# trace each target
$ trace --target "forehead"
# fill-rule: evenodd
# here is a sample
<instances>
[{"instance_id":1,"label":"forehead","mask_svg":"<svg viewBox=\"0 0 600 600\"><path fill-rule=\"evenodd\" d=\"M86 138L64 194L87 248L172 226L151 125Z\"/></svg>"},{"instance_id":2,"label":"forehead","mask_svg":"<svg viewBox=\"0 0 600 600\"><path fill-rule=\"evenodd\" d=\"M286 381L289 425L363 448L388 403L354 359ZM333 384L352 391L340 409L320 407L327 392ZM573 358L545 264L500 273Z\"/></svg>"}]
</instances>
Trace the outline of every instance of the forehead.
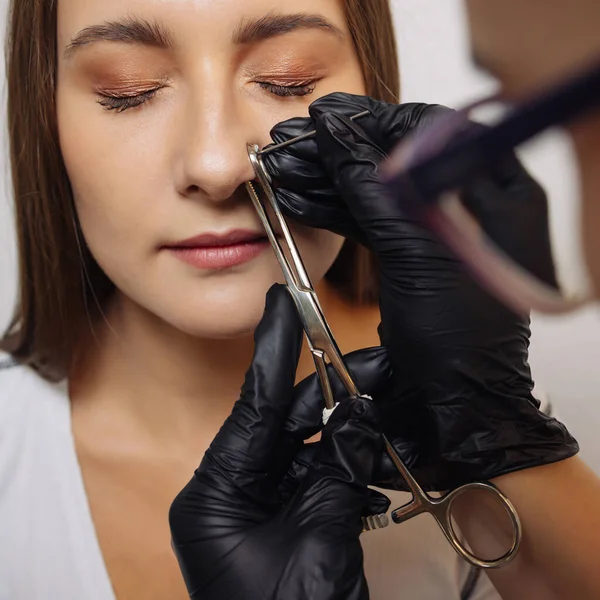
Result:
<instances>
[{"instance_id":1,"label":"forehead","mask_svg":"<svg viewBox=\"0 0 600 600\"><path fill-rule=\"evenodd\" d=\"M347 31L343 0L302 0L302 4L296 0L58 0L57 23L58 43L63 49L81 31L87 28L124 20L140 19L158 24L172 35L176 44L185 44L187 40L216 48L235 42L235 34L245 23L254 22L267 16L280 15L296 15L321 16L342 31Z\"/></svg>"}]
</instances>

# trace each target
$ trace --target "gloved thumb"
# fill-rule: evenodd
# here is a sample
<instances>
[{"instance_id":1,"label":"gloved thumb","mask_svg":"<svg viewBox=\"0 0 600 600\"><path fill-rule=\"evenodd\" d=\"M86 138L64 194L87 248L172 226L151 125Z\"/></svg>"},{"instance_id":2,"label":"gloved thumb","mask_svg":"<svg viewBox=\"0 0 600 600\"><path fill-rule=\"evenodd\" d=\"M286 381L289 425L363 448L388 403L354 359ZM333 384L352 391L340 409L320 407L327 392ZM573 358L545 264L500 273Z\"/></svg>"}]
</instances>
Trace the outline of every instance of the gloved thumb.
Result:
<instances>
[{"instance_id":1,"label":"gloved thumb","mask_svg":"<svg viewBox=\"0 0 600 600\"><path fill-rule=\"evenodd\" d=\"M281 436L281 430L288 416L292 403L296 369L301 348L303 331L295 305L287 289L280 285L275 285L268 291L265 313L255 332L255 351L253 360L247 373L241 396L230 415L212 443L200 467L201 472L208 462L216 464L220 472L230 481L245 489L246 493L253 493L255 487L262 487L265 482L264 474L270 471L276 456L276 448ZM264 475L257 478L257 472Z\"/></svg>"},{"instance_id":2,"label":"gloved thumb","mask_svg":"<svg viewBox=\"0 0 600 600\"><path fill-rule=\"evenodd\" d=\"M315 124L317 142L326 171L340 192L349 212L365 233L370 246L379 254L381 238L393 236L398 220L404 218L400 203L391 199L379 178L379 165L385 158L385 154L369 138L359 126L344 116L333 113L316 113Z\"/></svg>"},{"instance_id":3,"label":"gloved thumb","mask_svg":"<svg viewBox=\"0 0 600 600\"><path fill-rule=\"evenodd\" d=\"M288 471L278 487L279 492L283 502L289 502L296 492L309 472L316 463L320 442L311 442L303 445L296 453L289 467ZM391 503L390 499L384 494L374 489L369 488L368 500L362 515L364 517L379 515L388 511ZM397 480L397 469L394 475ZM382 453L382 457L387 455Z\"/></svg>"},{"instance_id":4,"label":"gloved thumb","mask_svg":"<svg viewBox=\"0 0 600 600\"><path fill-rule=\"evenodd\" d=\"M375 466L378 462L382 449L382 439L376 407L373 401L361 397L342 401L336 409L323 430L315 463L295 496L300 504L296 508L299 521L314 522L315 518L321 520L323 525L341 526L341 530L357 535L362 527L361 516L369 500L369 489Z\"/></svg>"}]
</instances>

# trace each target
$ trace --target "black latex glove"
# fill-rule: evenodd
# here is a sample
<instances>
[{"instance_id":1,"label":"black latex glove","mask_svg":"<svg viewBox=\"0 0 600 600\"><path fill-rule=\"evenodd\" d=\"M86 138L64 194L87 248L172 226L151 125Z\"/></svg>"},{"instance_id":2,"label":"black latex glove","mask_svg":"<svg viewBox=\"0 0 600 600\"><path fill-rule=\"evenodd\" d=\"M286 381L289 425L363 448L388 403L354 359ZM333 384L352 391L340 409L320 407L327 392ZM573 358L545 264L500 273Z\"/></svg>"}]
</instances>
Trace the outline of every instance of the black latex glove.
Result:
<instances>
[{"instance_id":1,"label":"black latex glove","mask_svg":"<svg viewBox=\"0 0 600 600\"><path fill-rule=\"evenodd\" d=\"M423 126L436 112L450 109L422 104L394 105L359 96L337 93L319 99L310 106L310 118L296 118L277 125L270 133L276 144L316 128L316 136L265 156L265 163L277 187L277 196L285 213L307 225L326 228L356 240L370 248L378 256L380 267L381 341L389 350L394 370L394 391L377 401L385 431L418 480L429 489L446 489L476 479L488 479L512 471L559 460L575 454L579 447L562 424L540 413L531 392L533 386L528 364L529 320L508 310L479 287L435 235L407 217L400 199L390 199L378 178L378 166L386 153L414 128ZM547 281L554 282L554 273L549 251L546 195L511 154L491 172L470 184L464 195L465 203L513 256ZM384 460L378 484L404 488L389 461ZM352 123L347 116L369 109L370 114Z\"/></svg>"},{"instance_id":2,"label":"black latex glove","mask_svg":"<svg viewBox=\"0 0 600 600\"><path fill-rule=\"evenodd\" d=\"M359 537L362 528L361 519L370 497L367 485L372 479L374 466L381 453L381 437L374 402L360 399L343 400L323 430L316 454L301 476L282 481L287 472L295 469L293 459L301 444L301 436L319 427L316 415L321 412L321 395L315 393L314 377L294 390L294 379L302 338L302 330L291 295L281 286L275 286L269 292L264 316L255 333L255 354L239 399L229 417L209 448L194 476L172 504L169 517L174 548L191 597L212 600L244 599L295 600L368 599L368 590L363 571L363 557ZM361 382L368 387L390 372L380 349L364 354L368 370L359 365ZM383 511L390 503L384 501Z\"/></svg>"}]
</instances>

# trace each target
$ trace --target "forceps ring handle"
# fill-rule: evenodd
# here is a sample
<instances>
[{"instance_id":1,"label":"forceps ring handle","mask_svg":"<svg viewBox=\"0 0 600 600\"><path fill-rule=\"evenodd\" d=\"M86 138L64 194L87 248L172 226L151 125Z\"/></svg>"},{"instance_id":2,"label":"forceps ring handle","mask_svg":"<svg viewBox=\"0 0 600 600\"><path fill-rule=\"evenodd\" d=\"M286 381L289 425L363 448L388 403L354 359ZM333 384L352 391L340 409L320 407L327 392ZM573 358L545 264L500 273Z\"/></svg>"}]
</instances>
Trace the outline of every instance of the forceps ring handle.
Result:
<instances>
[{"instance_id":1,"label":"forceps ring handle","mask_svg":"<svg viewBox=\"0 0 600 600\"><path fill-rule=\"evenodd\" d=\"M433 498L424 492L413 496L413 500L407 504L391 512L393 523L401 523L413 517L426 512L434 517L448 541L457 553L465 560L474 566L486 569L497 568L504 566L510 562L516 555L520 545L522 536L522 527L516 510L508 498L494 485L488 482L477 482L464 485L446 494L439 499ZM512 530L512 544L508 551L494 559L484 559L475 555L459 538L452 522L452 505L458 497L471 490L483 490L494 495L500 502L510 519Z\"/></svg>"}]
</instances>

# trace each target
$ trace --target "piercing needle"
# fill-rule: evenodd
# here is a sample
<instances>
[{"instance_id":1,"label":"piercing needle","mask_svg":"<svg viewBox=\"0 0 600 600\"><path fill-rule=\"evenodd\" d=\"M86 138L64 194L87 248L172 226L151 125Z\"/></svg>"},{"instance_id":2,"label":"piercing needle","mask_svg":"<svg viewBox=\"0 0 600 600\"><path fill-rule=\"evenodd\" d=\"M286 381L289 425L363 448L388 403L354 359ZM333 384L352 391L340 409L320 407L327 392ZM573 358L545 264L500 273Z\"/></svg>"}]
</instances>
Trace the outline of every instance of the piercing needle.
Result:
<instances>
[{"instance_id":1,"label":"piercing needle","mask_svg":"<svg viewBox=\"0 0 600 600\"><path fill-rule=\"evenodd\" d=\"M313 137L317 133L314 130L293 138L281 143L266 148L257 152L257 156L263 156L272 152L279 149L286 147L299 141ZM366 110L349 117L353 121L366 115L370 114L370 111Z\"/></svg>"}]
</instances>

